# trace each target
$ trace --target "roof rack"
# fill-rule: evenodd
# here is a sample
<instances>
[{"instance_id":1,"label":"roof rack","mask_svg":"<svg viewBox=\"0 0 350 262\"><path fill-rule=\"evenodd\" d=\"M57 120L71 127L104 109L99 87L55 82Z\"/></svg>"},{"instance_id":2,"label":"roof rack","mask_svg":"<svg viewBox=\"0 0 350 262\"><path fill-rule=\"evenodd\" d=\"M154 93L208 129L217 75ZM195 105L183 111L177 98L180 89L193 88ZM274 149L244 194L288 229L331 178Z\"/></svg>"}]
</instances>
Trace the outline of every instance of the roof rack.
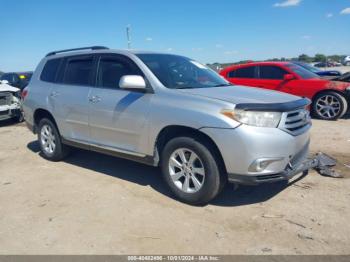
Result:
<instances>
[{"instance_id":1,"label":"roof rack","mask_svg":"<svg viewBox=\"0 0 350 262\"><path fill-rule=\"evenodd\" d=\"M108 47L102 46L93 46L89 47L85 47L69 49L54 51L47 54L46 57L54 55L60 53L75 51L84 50L98 50L109 49Z\"/></svg>"}]
</instances>

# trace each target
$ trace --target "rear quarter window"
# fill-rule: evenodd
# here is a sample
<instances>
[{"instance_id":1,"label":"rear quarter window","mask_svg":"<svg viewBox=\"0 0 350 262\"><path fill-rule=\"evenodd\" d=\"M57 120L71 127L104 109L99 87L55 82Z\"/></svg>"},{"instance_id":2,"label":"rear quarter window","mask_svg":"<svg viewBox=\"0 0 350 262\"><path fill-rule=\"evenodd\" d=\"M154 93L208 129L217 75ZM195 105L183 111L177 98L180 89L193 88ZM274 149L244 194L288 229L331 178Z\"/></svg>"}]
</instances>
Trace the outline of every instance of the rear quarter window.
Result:
<instances>
[{"instance_id":1,"label":"rear quarter window","mask_svg":"<svg viewBox=\"0 0 350 262\"><path fill-rule=\"evenodd\" d=\"M43 81L55 83L57 73L62 59L52 59L47 61L42 71L40 78Z\"/></svg>"}]
</instances>

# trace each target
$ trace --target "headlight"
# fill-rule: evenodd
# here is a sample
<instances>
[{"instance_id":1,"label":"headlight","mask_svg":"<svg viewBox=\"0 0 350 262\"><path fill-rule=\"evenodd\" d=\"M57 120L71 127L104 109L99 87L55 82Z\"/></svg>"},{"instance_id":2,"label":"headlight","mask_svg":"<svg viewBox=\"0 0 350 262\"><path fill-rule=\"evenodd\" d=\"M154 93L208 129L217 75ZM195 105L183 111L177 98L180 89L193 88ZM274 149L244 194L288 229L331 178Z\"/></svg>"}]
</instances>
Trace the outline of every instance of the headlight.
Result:
<instances>
[{"instance_id":1,"label":"headlight","mask_svg":"<svg viewBox=\"0 0 350 262\"><path fill-rule=\"evenodd\" d=\"M244 124L253 126L262 127L277 127L280 121L282 113L278 112L271 112L251 111L237 110L227 109L223 109L220 113L232 119Z\"/></svg>"}]
</instances>

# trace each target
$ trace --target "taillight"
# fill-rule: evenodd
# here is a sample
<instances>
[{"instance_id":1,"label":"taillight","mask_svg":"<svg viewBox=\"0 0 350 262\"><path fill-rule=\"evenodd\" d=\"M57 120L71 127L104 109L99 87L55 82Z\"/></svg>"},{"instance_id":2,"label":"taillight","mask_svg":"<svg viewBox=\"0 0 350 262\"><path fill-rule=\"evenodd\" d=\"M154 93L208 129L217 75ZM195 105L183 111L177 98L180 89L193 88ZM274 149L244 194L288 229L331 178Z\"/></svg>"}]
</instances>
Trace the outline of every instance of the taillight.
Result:
<instances>
[{"instance_id":1,"label":"taillight","mask_svg":"<svg viewBox=\"0 0 350 262\"><path fill-rule=\"evenodd\" d=\"M24 91L21 92L21 96L22 100L24 100L28 94L28 90L26 88L22 90Z\"/></svg>"}]
</instances>

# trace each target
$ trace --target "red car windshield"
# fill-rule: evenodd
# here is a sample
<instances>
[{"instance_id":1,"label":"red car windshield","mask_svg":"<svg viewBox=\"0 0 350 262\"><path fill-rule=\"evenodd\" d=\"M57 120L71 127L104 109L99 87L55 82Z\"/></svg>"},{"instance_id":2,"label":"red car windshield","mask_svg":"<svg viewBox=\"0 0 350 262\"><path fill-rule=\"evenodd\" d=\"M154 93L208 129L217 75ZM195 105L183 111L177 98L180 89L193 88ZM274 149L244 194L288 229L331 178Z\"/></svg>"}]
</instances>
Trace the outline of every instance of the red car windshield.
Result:
<instances>
[{"instance_id":1,"label":"red car windshield","mask_svg":"<svg viewBox=\"0 0 350 262\"><path fill-rule=\"evenodd\" d=\"M303 79L308 79L321 78L318 75L306 69L301 66L294 64L287 64L286 66L298 75Z\"/></svg>"}]
</instances>

